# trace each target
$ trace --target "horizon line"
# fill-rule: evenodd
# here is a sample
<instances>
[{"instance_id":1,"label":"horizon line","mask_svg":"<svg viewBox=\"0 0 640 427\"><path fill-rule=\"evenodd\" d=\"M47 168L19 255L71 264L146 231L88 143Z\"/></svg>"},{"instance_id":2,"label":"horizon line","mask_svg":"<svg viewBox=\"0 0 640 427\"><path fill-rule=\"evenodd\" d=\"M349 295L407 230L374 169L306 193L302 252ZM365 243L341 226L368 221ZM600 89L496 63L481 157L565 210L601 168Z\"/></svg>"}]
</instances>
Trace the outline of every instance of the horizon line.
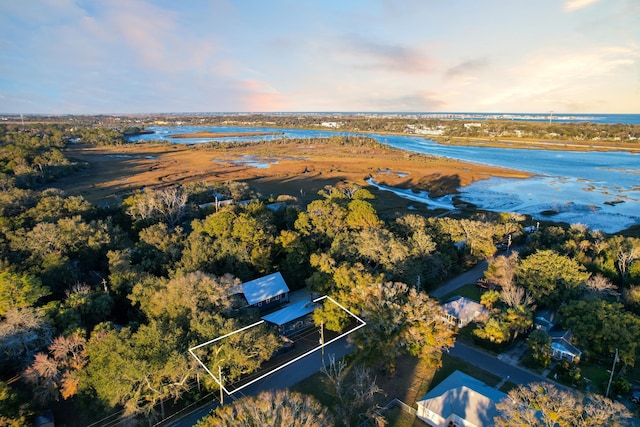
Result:
<instances>
[{"instance_id":1,"label":"horizon line","mask_svg":"<svg viewBox=\"0 0 640 427\"><path fill-rule=\"evenodd\" d=\"M351 111L334 111L329 110L325 111L199 111L195 112L181 111L145 112L106 112L84 113L28 113L0 112L0 116L104 116L169 115L280 115L303 114L313 115L330 114L346 115L379 114L404 115L489 115L520 115L551 116L574 116L597 115L640 115L640 113L614 113L592 112L568 112L550 111L528 112L523 111L519 112L505 111L361 111L357 110Z\"/></svg>"}]
</instances>

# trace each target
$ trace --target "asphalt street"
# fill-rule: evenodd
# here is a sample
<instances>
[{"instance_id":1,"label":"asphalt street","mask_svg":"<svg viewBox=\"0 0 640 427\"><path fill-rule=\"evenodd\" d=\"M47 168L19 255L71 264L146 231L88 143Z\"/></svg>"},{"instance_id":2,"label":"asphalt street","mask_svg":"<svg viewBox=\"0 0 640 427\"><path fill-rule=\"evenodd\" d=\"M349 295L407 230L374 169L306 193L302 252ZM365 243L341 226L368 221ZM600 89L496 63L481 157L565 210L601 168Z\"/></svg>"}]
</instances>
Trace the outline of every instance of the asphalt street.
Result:
<instances>
[{"instance_id":1,"label":"asphalt street","mask_svg":"<svg viewBox=\"0 0 640 427\"><path fill-rule=\"evenodd\" d=\"M254 396L263 391L274 389L284 389L292 386L319 371L322 367L322 360L321 351L319 350L306 357L278 371L234 394L234 397ZM180 419L161 425L169 427L190 427L194 425L202 418L207 415L210 411L218 406L219 402L216 397L216 400L199 407ZM325 347L325 363L328 363L330 355L335 355L336 360L340 359L348 354L352 352L353 348L347 342L347 336ZM225 403L232 400L229 396L225 396Z\"/></svg>"},{"instance_id":2,"label":"asphalt street","mask_svg":"<svg viewBox=\"0 0 640 427\"><path fill-rule=\"evenodd\" d=\"M536 374L523 368L501 361L496 357L482 351L458 342L456 342L453 348L449 349L449 354L453 356L461 359L473 365L500 377L504 379L506 378L510 381L517 384L525 384L544 381L549 382L547 378Z\"/></svg>"}]
</instances>

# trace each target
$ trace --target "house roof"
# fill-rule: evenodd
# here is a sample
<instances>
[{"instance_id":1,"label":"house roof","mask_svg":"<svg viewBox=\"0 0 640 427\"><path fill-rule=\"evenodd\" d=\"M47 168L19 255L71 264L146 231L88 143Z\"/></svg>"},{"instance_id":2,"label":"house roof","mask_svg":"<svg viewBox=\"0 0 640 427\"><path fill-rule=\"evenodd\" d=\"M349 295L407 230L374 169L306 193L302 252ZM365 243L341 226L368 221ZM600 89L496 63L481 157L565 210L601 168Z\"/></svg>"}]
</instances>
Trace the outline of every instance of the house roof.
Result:
<instances>
[{"instance_id":1,"label":"house roof","mask_svg":"<svg viewBox=\"0 0 640 427\"><path fill-rule=\"evenodd\" d=\"M582 353L578 348L570 343L570 342L563 338L552 338L552 349L575 356L580 357Z\"/></svg>"},{"instance_id":2,"label":"house roof","mask_svg":"<svg viewBox=\"0 0 640 427\"><path fill-rule=\"evenodd\" d=\"M555 324L556 320L556 312L551 310L546 309L544 310L540 310L536 311L535 316L534 322L535 324L543 326L548 329L552 328Z\"/></svg>"},{"instance_id":3,"label":"house roof","mask_svg":"<svg viewBox=\"0 0 640 427\"><path fill-rule=\"evenodd\" d=\"M266 321L280 326L309 314L313 312L318 305L308 300L292 303L281 309L264 316L261 318Z\"/></svg>"},{"instance_id":4,"label":"house roof","mask_svg":"<svg viewBox=\"0 0 640 427\"><path fill-rule=\"evenodd\" d=\"M570 329L562 329L558 327L552 329L548 332L549 336L553 339L563 339L569 341L573 340L572 339L572 333Z\"/></svg>"},{"instance_id":5,"label":"house roof","mask_svg":"<svg viewBox=\"0 0 640 427\"><path fill-rule=\"evenodd\" d=\"M495 404L508 396L495 388L490 387L481 381L459 371L454 372L416 403L447 419L452 413L478 426L494 426L493 418L498 415Z\"/></svg>"},{"instance_id":6,"label":"house roof","mask_svg":"<svg viewBox=\"0 0 640 427\"><path fill-rule=\"evenodd\" d=\"M289 292L289 289L280 273L278 272L247 282L242 284L242 291L250 306L282 294Z\"/></svg>"},{"instance_id":7,"label":"house roof","mask_svg":"<svg viewBox=\"0 0 640 427\"><path fill-rule=\"evenodd\" d=\"M268 204L265 206L272 211L276 212L281 209L284 208L286 208L286 203L284 202L276 202Z\"/></svg>"},{"instance_id":8,"label":"house roof","mask_svg":"<svg viewBox=\"0 0 640 427\"><path fill-rule=\"evenodd\" d=\"M476 312L485 312L486 310L482 305L477 302L462 296L458 296L442 305L442 307L446 313L455 317L459 319L465 319L474 317Z\"/></svg>"}]
</instances>

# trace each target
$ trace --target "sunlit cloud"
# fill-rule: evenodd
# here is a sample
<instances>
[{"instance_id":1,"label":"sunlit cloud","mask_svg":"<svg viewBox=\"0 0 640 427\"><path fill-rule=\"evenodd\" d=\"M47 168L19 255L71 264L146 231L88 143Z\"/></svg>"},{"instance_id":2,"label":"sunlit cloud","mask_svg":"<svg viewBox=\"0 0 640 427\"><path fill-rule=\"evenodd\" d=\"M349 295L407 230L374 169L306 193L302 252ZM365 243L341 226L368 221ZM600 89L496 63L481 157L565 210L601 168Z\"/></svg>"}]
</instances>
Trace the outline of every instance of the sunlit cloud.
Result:
<instances>
[{"instance_id":1,"label":"sunlit cloud","mask_svg":"<svg viewBox=\"0 0 640 427\"><path fill-rule=\"evenodd\" d=\"M498 87L502 88L484 99L481 104L486 106L511 105L515 103L530 104L534 102L557 102L561 99L563 103L578 102L562 100L569 95L582 99L587 99L592 96L593 92L607 86L611 81L611 75L618 73L624 68L631 68L640 62L640 53L638 49L631 48L609 47L585 52L561 53L553 54L549 51L542 54L535 54L523 63L506 71L505 77Z\"/></svg>"},{"instance_id":2,"label":"sunlit cloud","mask_svg":"<svg viewBox=\"0 0 640 427\"><path fill-rule=\"evenodd\" d=\"M564 10L568 12L571 12L585 8L599 1L600 0L567 0L565 3Z\"/></svg>"},{"instance_id":3,"label":"sunlit cloud","mask_svg":"<svg viewBox=\"0 0 640 427\"><path fill-rule=\"evenodd\" d=\"M434 60L419 48L413 47L409 47L399 44L384 43L365 38L359 35L352 35L344 39L343 52L354 67L366 69L383 69L392 70L401 73L422 73L432 71Z\"/></svg>"},{"instance_id":4,"label":"sunlit cloud","mask_svg":"<svg viewBox=\"0 0 640 427\"><path fill-rule=\"evenodd\" d=\"M460 76L469 76L475 74L475 73L484 69L488 66L489 62L486 58L476 58L474 59L466 60L446 70L445 75L446 78L452 78Z\"/></svg>"}]
</instances>

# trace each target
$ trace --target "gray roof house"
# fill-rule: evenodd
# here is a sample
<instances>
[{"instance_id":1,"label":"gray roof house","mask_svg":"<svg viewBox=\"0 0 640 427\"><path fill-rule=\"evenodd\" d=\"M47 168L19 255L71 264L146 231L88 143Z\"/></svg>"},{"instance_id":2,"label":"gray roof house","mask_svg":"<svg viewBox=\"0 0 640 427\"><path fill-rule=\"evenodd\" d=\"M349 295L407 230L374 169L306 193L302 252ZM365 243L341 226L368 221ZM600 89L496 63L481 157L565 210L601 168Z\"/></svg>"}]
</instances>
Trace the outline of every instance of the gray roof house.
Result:
<instances>
[{"instance_id":1,"label":"gray roof house","mask_svg":"<svg viewBox=\"0 0 640 427\"><path fill-rule=\"evenodd\" d=\"M445 312L445 321L446 321L453 326L463 327L482 316L488 314L487 309L479 303L468 298L460 296L456 296L441 306Z\"/></svg>"},{"instance_id":2,"label":"gray roof house","mask_svg":"<svg viewBox=\"0 0 640 427\"><path fill-rule=\"evenodd\" d=\"M534 321L534 325L536 330L540 330L548 332L554 327L556 323L556 319L557 315L555 311L546 309L536 311Z\"/></svg>"},{"instance_id":3,"label":"gray roof house","mask_svg":"<svg viewBox=\"0 0 640 427\"><path fill-rule=\"evenodd\" d=\"M507 397L506 394L494 388L490 387L481 381L459 371L455 371L417 402L417 417L434 427L487 427L494 426L494 417L499 414L495 406L498 402Z\"/></svg>"},{"instance_id":4,"label":"gray roof house","mask_svg":"<svg viewBox=\"0 0 640 427\"><path fill-rule=\"evenodd\" d=\"M242 284L242 292L247 301L248 305L256 307L261 311L273 308L283 303L288 301L289 289L280 273L277 272Z\"/></svg>"},{"instance_id":5,"label":"gray roof house","mask_svg":"<svg viewBox=\"0 0 640 427\"><path fill-rule=\"evenodd\" d=\"M552 357L557 360L568 360L573 363L579 363L582 353L582 351L572 344L572 334L570 330L554 329L548 332L551 339L551 347Z\"/></svg>"}]
</instances>

